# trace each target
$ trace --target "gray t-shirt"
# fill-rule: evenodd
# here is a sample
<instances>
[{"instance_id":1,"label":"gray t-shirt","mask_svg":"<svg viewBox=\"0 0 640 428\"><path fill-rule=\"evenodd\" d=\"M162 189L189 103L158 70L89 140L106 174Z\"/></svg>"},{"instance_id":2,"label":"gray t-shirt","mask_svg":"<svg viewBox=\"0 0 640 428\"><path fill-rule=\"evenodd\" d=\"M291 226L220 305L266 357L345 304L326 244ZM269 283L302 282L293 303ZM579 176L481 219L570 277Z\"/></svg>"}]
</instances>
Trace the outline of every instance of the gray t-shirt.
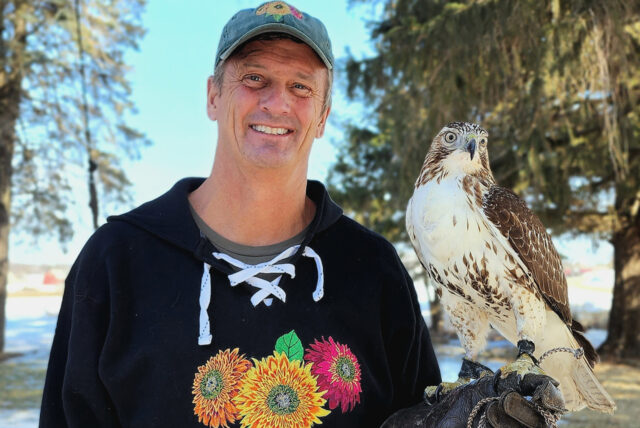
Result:
<instances>
[{"instance_id":1,"label":"gray t-shirt","mask_svg":"<svg viewBox=\"0 0 640 428\"><path fill-rule=\"evenodd\" d=\"M190 204L189 205L193 218L200 230L219 251L247 264L254 265L269 261L290 247L301 244L308 230L309 225L301 232L293 237L279 243L263 246L249 246L236 243L225 238L216 232L203 221ZM280 263L286 263L289 258L281 260Z\"/></svg>"}]
</instances>

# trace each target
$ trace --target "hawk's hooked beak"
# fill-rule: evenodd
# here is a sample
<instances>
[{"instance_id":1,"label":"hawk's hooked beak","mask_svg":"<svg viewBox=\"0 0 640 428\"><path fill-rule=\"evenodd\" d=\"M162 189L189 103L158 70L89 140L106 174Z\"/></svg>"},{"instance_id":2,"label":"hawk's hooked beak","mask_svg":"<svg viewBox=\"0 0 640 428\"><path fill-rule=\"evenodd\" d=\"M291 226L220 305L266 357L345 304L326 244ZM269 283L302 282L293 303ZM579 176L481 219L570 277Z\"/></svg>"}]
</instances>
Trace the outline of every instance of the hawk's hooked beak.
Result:
<instances>
[{"instance_id":1,"label":"hawk's hooked beak","mask_svg":"<svg viewBox=\"0 0 640 428\"><path fill-rule=\"evenodd\" d=\"M474 138L472 138L467 144L465 148L470 154L470 159L473 160L476 149L476 139Z\"/></svg>"}]
</instances>

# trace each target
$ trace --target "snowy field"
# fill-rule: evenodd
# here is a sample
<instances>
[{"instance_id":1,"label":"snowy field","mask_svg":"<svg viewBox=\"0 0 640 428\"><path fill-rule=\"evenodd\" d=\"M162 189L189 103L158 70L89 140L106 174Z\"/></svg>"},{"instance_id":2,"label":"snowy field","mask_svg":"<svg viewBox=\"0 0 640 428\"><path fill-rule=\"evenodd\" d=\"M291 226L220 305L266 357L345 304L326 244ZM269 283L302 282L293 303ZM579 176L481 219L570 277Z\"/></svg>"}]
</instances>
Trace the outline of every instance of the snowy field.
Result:
<instances>
[{"instance_id":1,"label":"snowy field","mask_svg":"<svg viewBox=\"0 0 640 428\"><path fill-rule=\"evenodd\" d=\"M39 409L41 393L50 349L57 319L57 315L62 298L58 296L50 297L8 297L6 308L6 352L17 352L23 355L17 358L13 358L0 364L0 382L10 384L0 387L0 427L23 428L30 428L37 427L39 416Z\"/></svg>"},{"instance_id":2,"label":"snowy field","mask_svg":"<svg viewBox=\"0 0 640 428\"><path fill-rule=\"evenodd\" d=\"M35 428L38 424L40 399L48 358L49 350L53 338L61 297L10 297L7 301L6 352L20 352L22 356L0 363L0 427L23 428ZM455 380L461 364L462 348L459 348L457 340L453 340L447 345L441 348L438 357L443 379L449 381ZM604 340L606 332L599 330L591 330L588 335L596 347ZM503 364L498 361L484 362L495 371ZM490 342L489 347L512 346L504 341Z\"/></svg>"}]
</instances>

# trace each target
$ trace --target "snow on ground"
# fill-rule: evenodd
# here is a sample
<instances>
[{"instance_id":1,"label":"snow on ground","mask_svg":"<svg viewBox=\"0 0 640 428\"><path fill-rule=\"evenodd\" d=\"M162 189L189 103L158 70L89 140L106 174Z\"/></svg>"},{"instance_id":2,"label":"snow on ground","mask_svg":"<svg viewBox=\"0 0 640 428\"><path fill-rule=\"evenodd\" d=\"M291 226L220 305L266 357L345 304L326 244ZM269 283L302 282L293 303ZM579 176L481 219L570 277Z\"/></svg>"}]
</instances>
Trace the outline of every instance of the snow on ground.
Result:
<instances>
[{"instance_id":1,"label":"snow on ground","mask_svg":"<svg viewBox=\"0 0 640 428\"><path fill-rule=\"evenodd\" d=\"M0 426L4 427L19 428L34 428L38 426L39 418L39 409L28 409L14 410L0 409Z\"/></svg>"},{"instance_id":2,"label":"snow on ground","mask_svg":"<svg viewBox=\"0 0 640 428\"><path fill-rule=\"evenodd\" d=\"M59 309L61 302L61 296L34 297L11 297L7 298L6 313L6 329L5 333L6 351L10 353L14 352L21 353L20 357L10 359L2 364L11 364L16 367L21 368L28 367L27 376L36 376L25 380L26 386L33 385L39 392L43 387L44 379L43 375L47 365L49 353L55 329ZM0 391L0 427L23 428L37 428L39 417L38 398L30 403L35 406L31 408L10 408L13 401L9 396Z\"/></svg>"},{"instance_id":3,"label":"snow on ground","mask_svg":"<svg viewBox=\"0 0 640 428\"><path fill-rule=\"evenodd\" d=\"M5 337L7 352L17 352L25 354L19 359L40 360L47 360L54 332L62 296L48 296L46 297L11 297L7 299L6 312L7 321Z\"/></svg>"}]
</instances>

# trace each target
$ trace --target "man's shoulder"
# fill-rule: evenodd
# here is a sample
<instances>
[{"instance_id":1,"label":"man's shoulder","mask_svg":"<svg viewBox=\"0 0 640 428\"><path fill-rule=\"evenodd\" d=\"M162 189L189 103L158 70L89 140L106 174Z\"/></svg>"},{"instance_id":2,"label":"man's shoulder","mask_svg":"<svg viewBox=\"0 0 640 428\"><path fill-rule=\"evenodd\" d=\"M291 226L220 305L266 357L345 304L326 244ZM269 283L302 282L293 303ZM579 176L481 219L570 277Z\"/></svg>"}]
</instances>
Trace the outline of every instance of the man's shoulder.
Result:
<instances>
[{"instance_id":1,"label":"man's shoulder","mask_svg":"<svg viewBox=\"0 0 640 428\"><path fill-rule=\"evenodd\" d=\"M358 272L373 280L367 283L367 288L370 292L374 287L380 286L384 295L394 295L393 299L403 299L411 294L411 280L394 245L383 236L352 219L343 215L334 226L330 245L324 248L328 263L333 263L345 265L344 269L352 275ZM361 287L362 283L353 282L354 287ZM407 300L402 300L402 305L406 304Z\"/></svg>"},{"instance_id":2,"label":"man's shoulder","mask_svg":"<svg viewBox=\"0 0 640 428\"><path fill-rule=\"evenodd\" d=\"M375 249L395 252L395 248L392 243L387 240L384 236L370 229L351 218L343 214L336 223L337 233L338 233L346 237L355 238L352 242L362 246L373 246Z\"/></svg>"},{"instance_id":3,"label":"man's shoulder","mask_svg":"<svg viewBox=\"0 0 640 428\"><path fill-rule=\"evenodd\" d=\"M335 224L329 237L331 243L331 247L338 250L336 254L349 255L345 260L349 260L352 264L355 260L360 260L371 268L373 266L382 271L387 271L392 275L396 275L403 270L401 261L394 245L380 234L368 228L354 220L344 215L342 215Z\"/></svg>"},{"instance_id":4,"label":"man's shoulder","mask_svg":"<svg viewBox=\"0 0 640 428\"><path fill-rule=\"evenodd\" d=\"M138 240L143 235L148 235L146 232L135 226L126 222L118 221L109 221L98 228L88 239L81 253L86 253L98 256L111 253L117 248Z\"/></svg>"}]
</instances>

